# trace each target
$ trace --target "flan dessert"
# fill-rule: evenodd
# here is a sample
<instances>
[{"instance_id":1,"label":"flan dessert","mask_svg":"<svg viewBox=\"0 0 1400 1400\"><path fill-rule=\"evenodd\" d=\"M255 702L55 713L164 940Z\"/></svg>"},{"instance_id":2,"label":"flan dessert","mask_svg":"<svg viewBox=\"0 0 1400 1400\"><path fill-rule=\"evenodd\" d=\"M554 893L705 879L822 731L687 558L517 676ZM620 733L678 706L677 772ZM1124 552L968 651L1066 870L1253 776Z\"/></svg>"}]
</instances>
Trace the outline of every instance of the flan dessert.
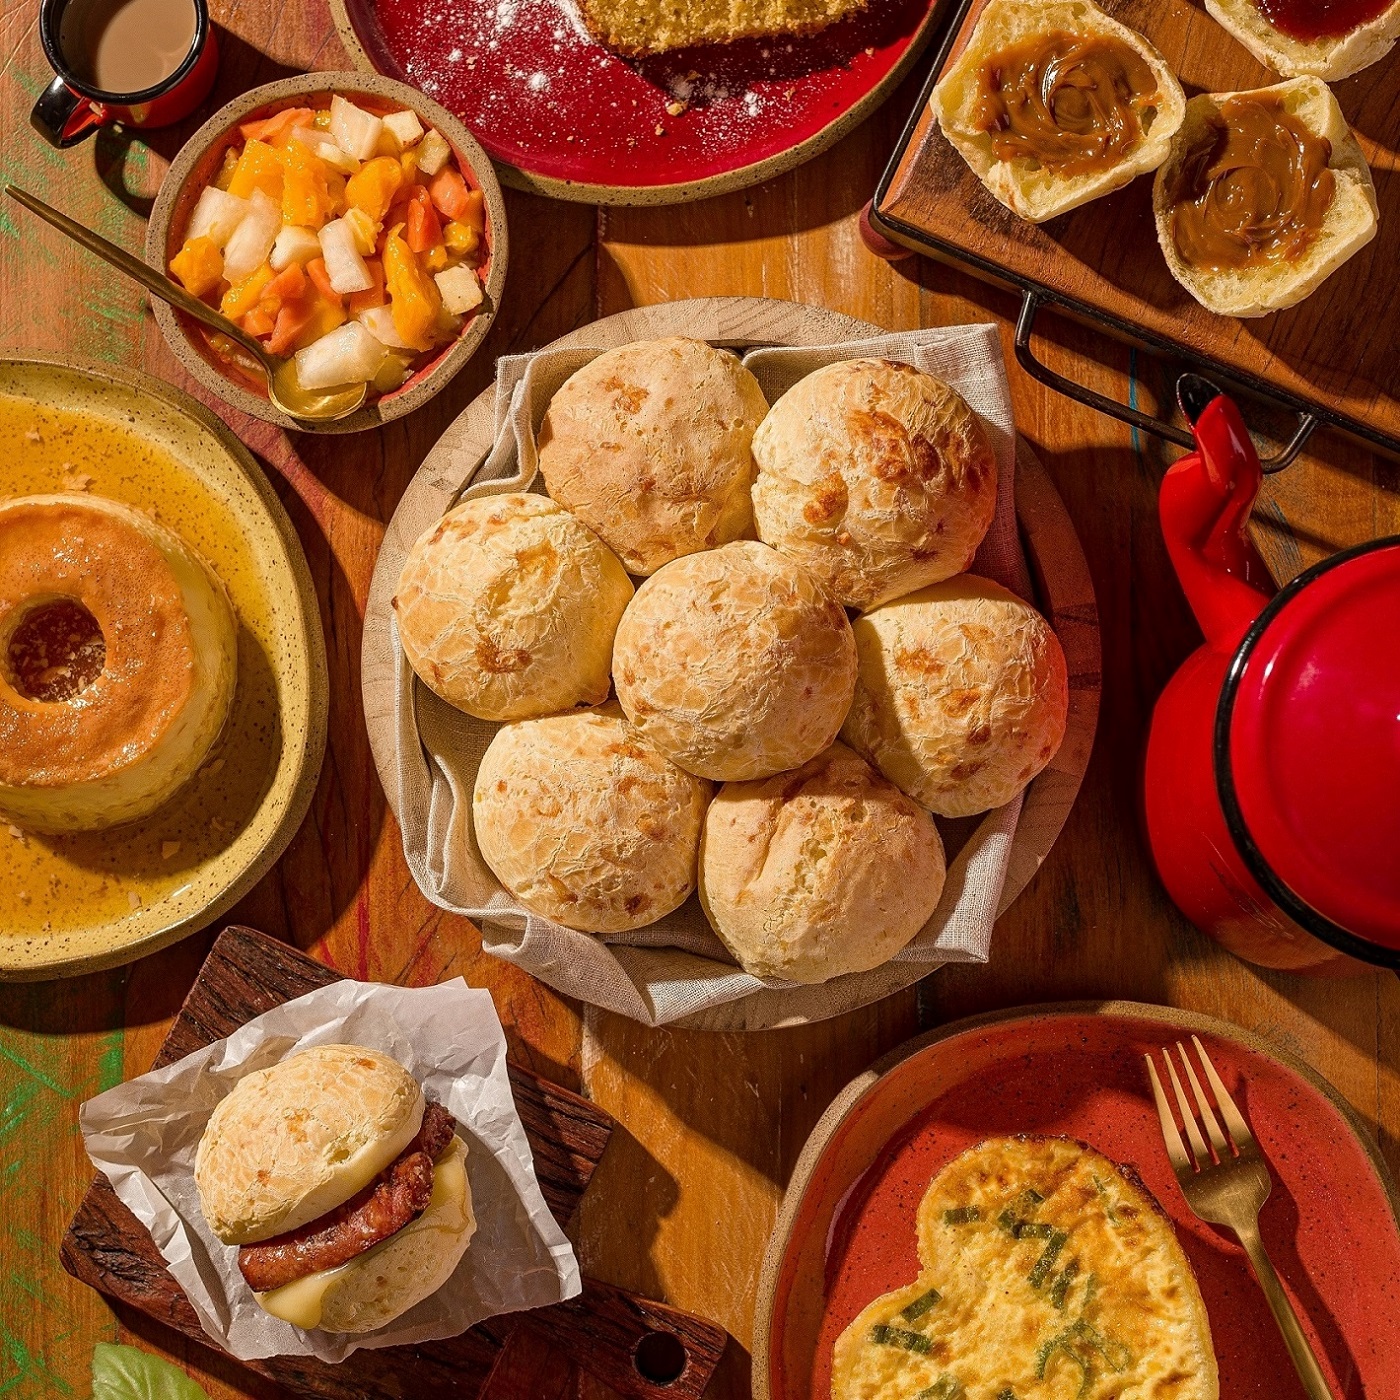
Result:
<instances>
[{"instance_id":1,"label":"flan dessert","mask_svg":"<svg viewBox=\"0 0 1400 1400\"><path fill-rule=\"evenodd\" d=\"M620 53L639 56L704 45L718 45L749 38L813 34L866 8L868 0L578 0L578 9L588 30L606 47Z\"/></svg>"},{"instance_id":2,"label":"flan dessert","mask_svg":"<svg viewBox=\"0 0 1400 1400\"><path fill-rule=\"evenodd\" d=\"M196 551L150 516L113 500L84 494L18 496L0 503L0 816L22 829L43 834L95 830L138 819L160 808L201 766L222 729L231 707L237 672L237 623L226 590Z\"/></svg>"}]
</instances>

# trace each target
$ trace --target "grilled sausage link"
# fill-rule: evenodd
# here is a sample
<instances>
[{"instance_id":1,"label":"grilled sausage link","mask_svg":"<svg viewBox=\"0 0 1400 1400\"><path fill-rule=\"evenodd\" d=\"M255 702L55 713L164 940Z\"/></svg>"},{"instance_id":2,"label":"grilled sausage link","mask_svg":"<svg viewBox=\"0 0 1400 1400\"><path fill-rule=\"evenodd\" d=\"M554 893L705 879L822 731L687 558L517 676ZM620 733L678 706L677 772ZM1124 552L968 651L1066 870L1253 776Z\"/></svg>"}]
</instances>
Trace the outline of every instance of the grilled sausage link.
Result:
<instances>
[{"instance_id":1,"label":"grilled sausage link","mask_svg":"<svg viewBox=\"0 0 1400 1400\"><path fill-rule=\"evenodd\" d=\"M297 1230L239 1249L239 1267L247 1284L256 1292L266 1292L319 1271L339 1267L403 1228L424 1211L431 1200L434 1162L450 1143L455 1132L455 1119L440 1104L428 1103L419 1133L400 1156L365 1188L338 1207Z\"/></svg>"}]
</instances>

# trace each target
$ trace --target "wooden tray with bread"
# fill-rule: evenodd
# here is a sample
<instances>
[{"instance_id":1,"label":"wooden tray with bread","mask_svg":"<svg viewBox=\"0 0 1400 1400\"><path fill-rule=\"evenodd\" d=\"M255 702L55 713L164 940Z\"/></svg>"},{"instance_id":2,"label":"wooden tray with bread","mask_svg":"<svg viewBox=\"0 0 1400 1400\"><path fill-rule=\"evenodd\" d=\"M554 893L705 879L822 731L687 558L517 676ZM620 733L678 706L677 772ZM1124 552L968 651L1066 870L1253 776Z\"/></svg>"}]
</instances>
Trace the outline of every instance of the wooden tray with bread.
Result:
<instances>
[{"instance_id":1,"label":"wooden tray with bread","mask_svg":"<svg viewBox=\"0 0 1400 1400\"><path fill-rule=\"evenodd\" d=\"M495 1317L454 1338L411 1346L359 1350L349 1364L333 1365L310 1356L280 1357L241 1363L294 1394L338 1400L385 1400L411 1393L473 1400L548 1395L574 1362L619 1394L641 1400L702 1394L726 1345L726 1333L714 1324L585 1277L581 1295L547 1308ZM339 980L339 974L288 946L250 929L231 926L219 936L155 1060L158 1069L232 1033L248 1021L281 1004ZM193 1307L170 1274L149 1232L117 1197L106 1177L95 1178L61 1242L62 1264L74 1277L163 1325L212 1346ZM572 1216L612 1135L613 1119L598 1106L514 1063L509 1076L545 1201L561 1225Z\"/></svg>"},{"instance_id":2,"label":"wooden tray with bread","mask_svg":"<svg viewBox=\"0 0 1400 1400\"><path fill-rule=\"evenodd\" d=\"M921 99L878 187L869 218L876 233L1022 293L1016 352L1024 369L1081 401L1189 448L1185 430L1083 389L1040 363L1031 344L1038 310L1048 308L1197 367L1300 416L1297 431L1272 464L1285 465L1317 424L1334 427L1400 456L1400 395L1391 350L1400 322L1400 293L1389 273L1400 257L1400 204L1389 173L1400 128L1400 60L1386 53L1400 28L1400 10L1379 0L1310 7L1293 0L1210 0L1205 8L1182 0L1033 0L961 0L951 10ZM1035 152L1027 115L1044 119L1062 92L1079 84L1078 103L1102 101L1104 94L1084 96L1084 54L1053 53L1046 42L1069 31L1098 50L1117 33L1137 52L1108 71L1120 97L1161 80L1150 106L1124 100L1147 118L1139 138L1089 156L1102 178L1071 169L1058 199ZM1272 157L1259 159L1258 133L1240 125L1246 112L1282 111ZM1206 246L1181 225L1181 205L1192 204L1206 215ZM1004 87L1022 112L988 108ZM1019 91L1004 70L1008 56L1021 63ZM1253 225L1230 227L1242 207L1253 204ZM1291 35L1330 27L1338 32L1301 41Z\"/></svg>"}]
</instances>

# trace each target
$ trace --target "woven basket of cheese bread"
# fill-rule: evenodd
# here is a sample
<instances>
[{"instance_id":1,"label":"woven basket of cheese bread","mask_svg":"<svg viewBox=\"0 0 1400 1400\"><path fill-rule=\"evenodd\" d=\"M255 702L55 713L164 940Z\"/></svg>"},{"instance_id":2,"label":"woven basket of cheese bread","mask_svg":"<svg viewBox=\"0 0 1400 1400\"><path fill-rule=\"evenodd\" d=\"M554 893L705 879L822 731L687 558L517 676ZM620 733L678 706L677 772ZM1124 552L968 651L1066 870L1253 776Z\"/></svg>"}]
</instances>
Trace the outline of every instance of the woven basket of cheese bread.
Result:
<instances>
[{"instance_id":1,"label":"woven basket of cheese bread","mask_svg":"<svg viewBox=\"0 0 1400 1400\"><path fill-rule=\"evenodd\" d=\"M516 357L498 366L495 444L465 490L405 548L387 613L395 661L394 794L410 868L430 900L479 924L484 946L565 993L652 1024L699 1020L766 1001L754 1023L822 1018L864 1003L950 960L986 960L1026 786L1055 758L1067 727L1068 680L1061 644L1036 606L1013 506L1016 442L995 330L968 326L809 349L731 350L685 336Z\"/></svg>"}]
</instances>

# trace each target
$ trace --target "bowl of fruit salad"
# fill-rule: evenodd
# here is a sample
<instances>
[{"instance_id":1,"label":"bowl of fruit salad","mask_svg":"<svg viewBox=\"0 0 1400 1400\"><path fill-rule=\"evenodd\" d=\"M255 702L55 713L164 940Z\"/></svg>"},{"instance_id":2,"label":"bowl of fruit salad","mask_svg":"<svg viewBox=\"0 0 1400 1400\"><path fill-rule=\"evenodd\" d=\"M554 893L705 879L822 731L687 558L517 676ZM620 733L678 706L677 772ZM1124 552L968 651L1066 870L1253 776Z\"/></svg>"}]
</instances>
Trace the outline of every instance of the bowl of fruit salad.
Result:
<instances>
[{"instance_id":1,"label":"bowl of fruit salad","mask_svg":"<svg viewBox=\"0 0 1400 1400\"><path fill-rule=\"evenodd\" d=\"M500 189L487 155L466 129L443 108L407 85L363 73L311 73L255 88L221 109L183 146L163 184L149 223L145 259L252 334L274 354L294 358L298 379L308 390L368 382L365 406L336 423L310 424L288 419L268 400L264 377L245 350L158 301L152 304L165 341L194 377L230 404L266 421L297 430L344 432L374 427L413 410L445 386L481 343L498 308L506 270L506 225Z\"/></svg>"}]
</instances>

